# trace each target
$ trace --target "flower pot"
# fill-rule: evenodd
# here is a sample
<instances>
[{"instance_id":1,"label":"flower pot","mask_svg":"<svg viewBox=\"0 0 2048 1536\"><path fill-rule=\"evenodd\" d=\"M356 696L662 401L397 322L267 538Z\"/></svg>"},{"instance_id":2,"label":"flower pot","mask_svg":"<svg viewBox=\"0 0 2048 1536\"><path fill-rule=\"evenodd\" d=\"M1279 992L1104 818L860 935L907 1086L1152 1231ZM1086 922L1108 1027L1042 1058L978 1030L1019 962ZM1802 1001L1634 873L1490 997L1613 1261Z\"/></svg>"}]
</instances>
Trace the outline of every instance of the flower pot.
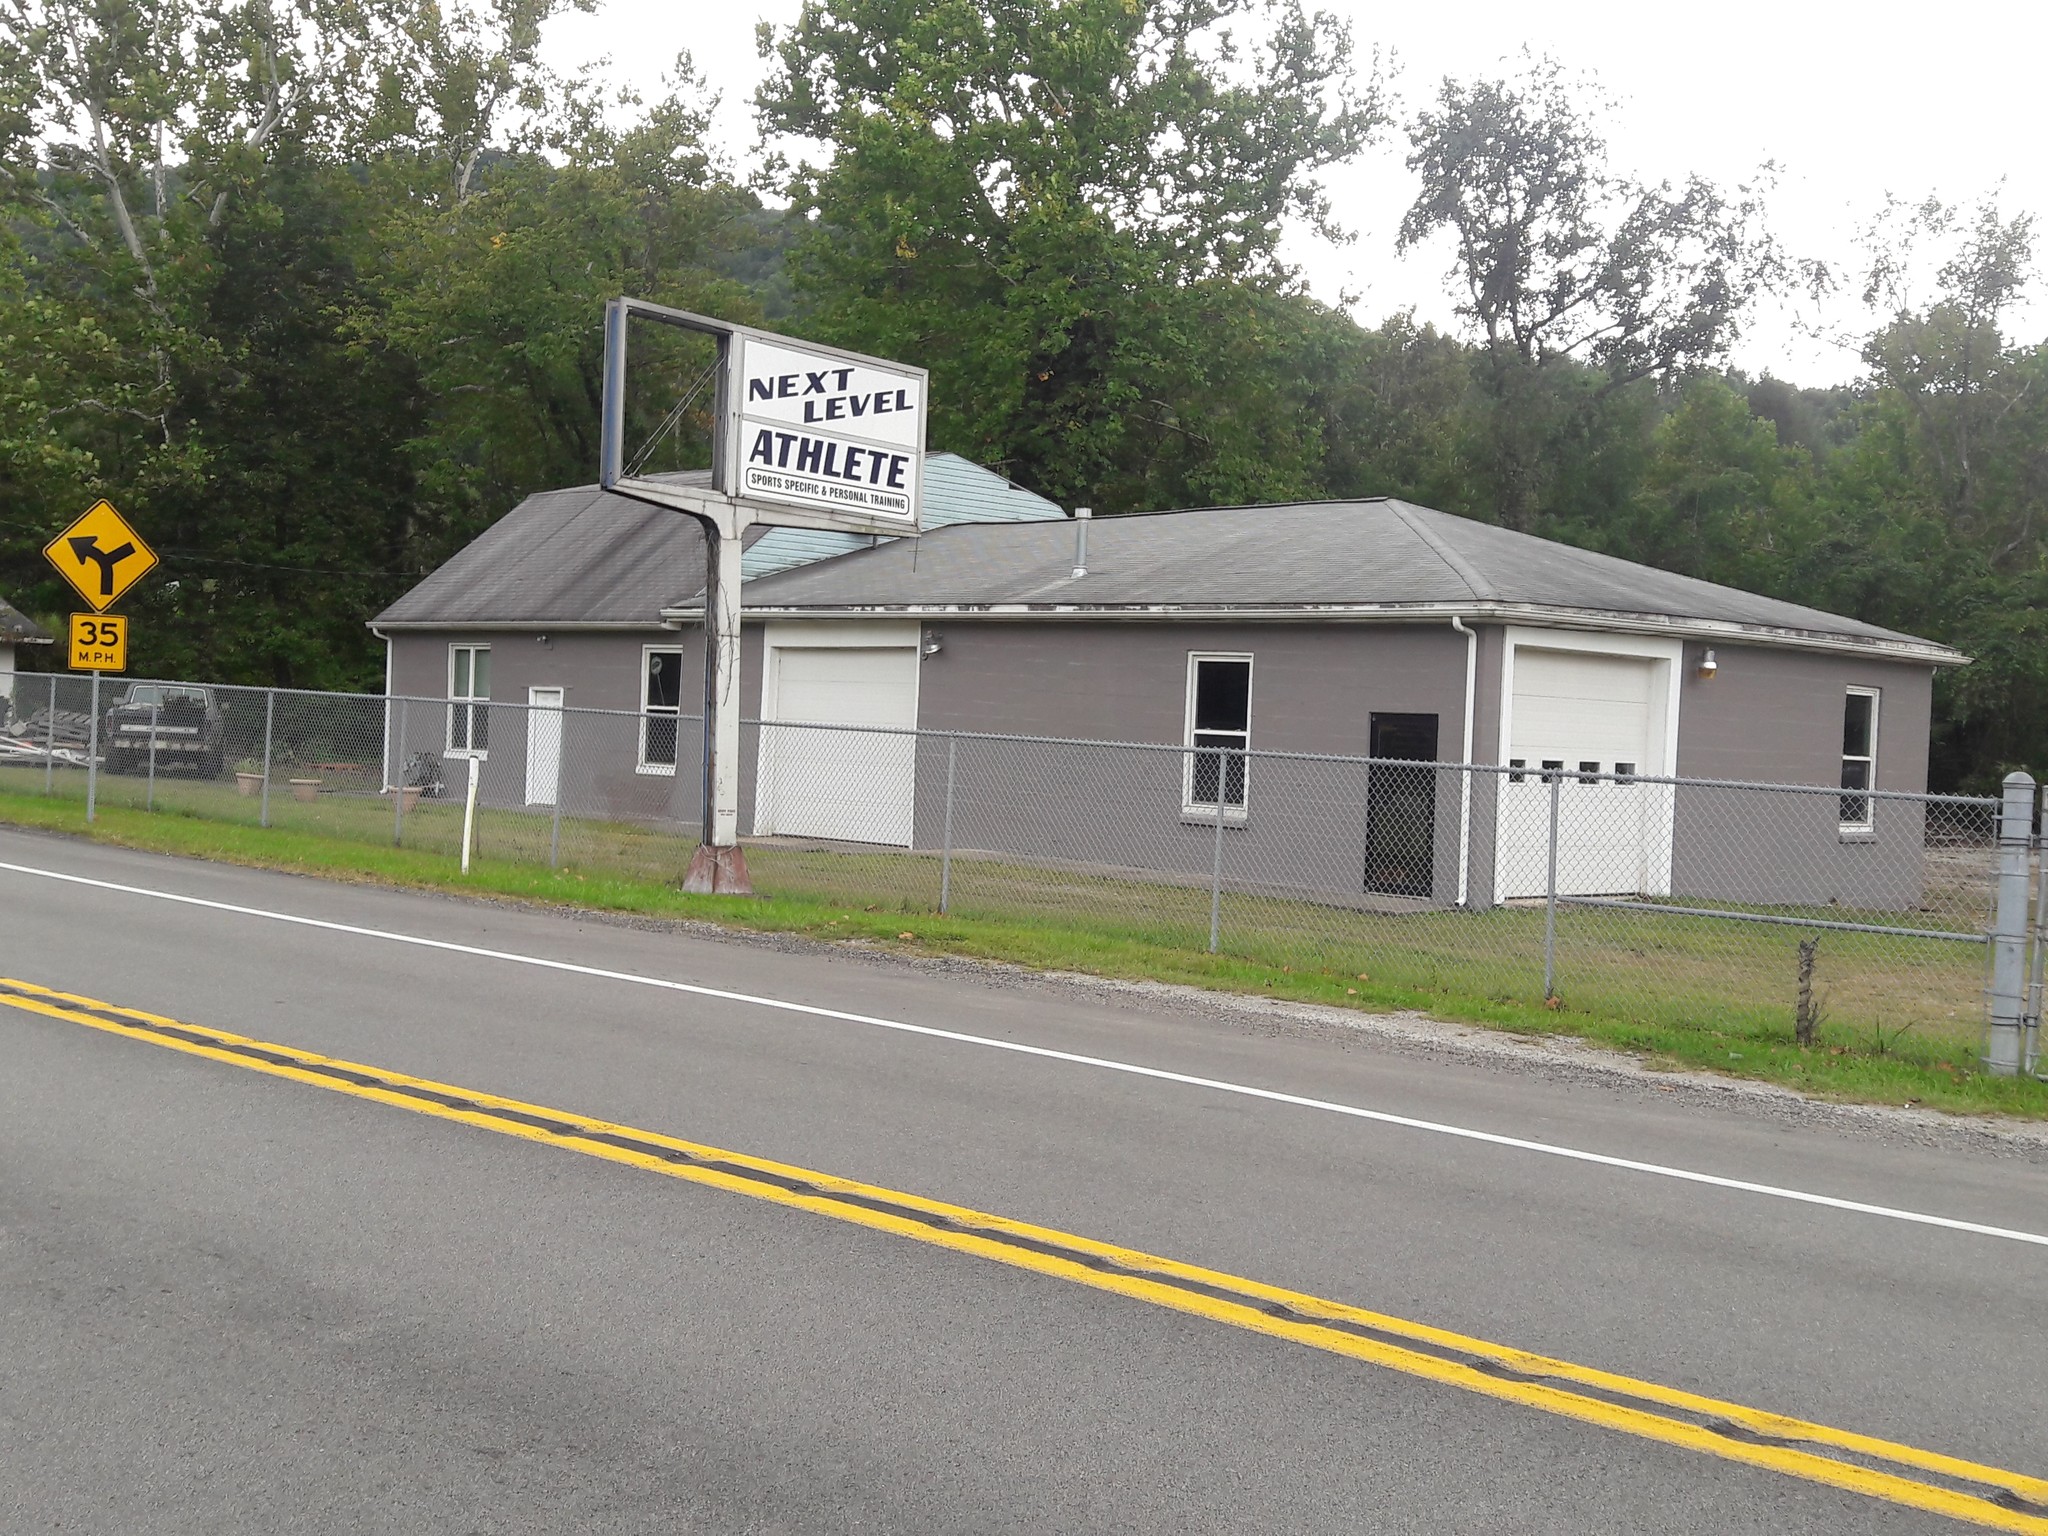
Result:
<instances>
[{"instance_id":1,"label":"flower pot","mask_svg":"<svg viewBox=\"0 0 2048 1536\"><path fill-rule=\"evenodd\" d=\"M423 786L406 786L401 790L385 789L387 795L396 793L402 796L402 811L409 813L417 806L423 792Z\"/></svg>"},{"instance_id":2,"label":"flower pot","mask_svg":"<svg viewBox=\"0 0 2048 1536\"><path fill-rule=\"evenodd\" d=\"M291 793L294 800L305 803L311 803L316 800L322 781L318 779L303 779L295 778L290 780Z\"/></svg>"},{"instance_id":3,"label":"flower pot","mask_svg":"<svg viewBox=\"0 0 2048 1536\"><path fill-rule=\"evenodd\" d=\"M258 794L264 781L264 776L260 773L237 771L235 775L238 793L246 797L252 797Z\"/></svg>"}]
</instances>

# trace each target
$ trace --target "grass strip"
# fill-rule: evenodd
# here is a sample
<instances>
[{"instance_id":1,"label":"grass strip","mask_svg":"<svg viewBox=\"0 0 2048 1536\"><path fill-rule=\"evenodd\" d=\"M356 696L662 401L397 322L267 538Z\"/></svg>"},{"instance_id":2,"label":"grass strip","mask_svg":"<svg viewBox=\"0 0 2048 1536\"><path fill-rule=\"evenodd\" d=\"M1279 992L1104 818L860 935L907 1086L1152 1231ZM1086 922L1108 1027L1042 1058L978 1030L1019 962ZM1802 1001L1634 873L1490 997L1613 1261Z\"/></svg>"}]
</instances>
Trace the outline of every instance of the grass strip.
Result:
<instances>
[{"instance_id":1,"label":"grass strip","mask_svg":"<svg viewBox=\"0 0 2048 1536\"><path fill-rule=\"evenodd\" d=\"M1457 988L1456 978L1428 990L1238 950L1215 955L1120 924L1116 914L940 914L895 899L864 904L834 895L780 893L751 898L687 896L660 878L479 858L465 877L443 851L390 847L288 826L268 828L108 804L88 828L79 801L0 790L0 824L67 834L117 846L380 886L489 896L541 905L717 923L731 928L865 942L902 951L955 955L1128 980L1147 980L1373 1011L1406 1010L1524 1035L1567 1035L1636 1055L1653 1067L1692 1068L1781 1085L1837 1101L1918 1105L1947 1112L2048 1119L2048 1081L1988 1077L1979 1068L1972 1034L1914 1037L1824 1023L1813 1048L1800 1048L1792 1039L1790 1019L1767 1008L1669 1010L1606 999L1552 1008Z\"/></svg>"}]
</instances>

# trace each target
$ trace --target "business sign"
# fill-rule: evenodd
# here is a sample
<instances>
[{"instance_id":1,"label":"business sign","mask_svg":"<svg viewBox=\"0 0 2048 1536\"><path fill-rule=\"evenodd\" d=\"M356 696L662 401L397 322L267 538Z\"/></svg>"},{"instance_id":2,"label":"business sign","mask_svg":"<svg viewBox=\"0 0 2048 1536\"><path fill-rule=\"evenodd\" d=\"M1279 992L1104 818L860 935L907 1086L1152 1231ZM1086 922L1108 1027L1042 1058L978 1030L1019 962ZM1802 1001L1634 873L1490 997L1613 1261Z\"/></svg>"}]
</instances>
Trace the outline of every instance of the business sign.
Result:
<instances>
[{"instance_id":1,"label":"business sign","mask_svg":"<svg viewBox=\"0 0 2048 1536\"><path fill-rule=\"evenodd\" d=\"M918 534L928 392L926 370L628 298L607 303L599 455L599 486L638 500L740 525L768 524L897 536ZM678 366L674 344L648 328L670 327L716 338L715 366ZM709 420L709 487L698 470L688 469L684 423ZM668 469L650 469L658 452L666 452Z\"/></svg>"},{"instance_id":2,"label":"business sign","mask_svg":"<svg viewBox=\"0 0 2048 1536\"><path fill-rule=\"evenodd\" d=\"M45 546L46 558L92 608L104 612L157 565L157 556L110 503L102 499Z\"/></svg>"},{"instance_id":3,"label":"business sign","mask_svg":"<svg viewBox=\"0 0 2048 1536\"><path fill-rule=\"evenodd\" d=\"M925 431L926 380L924 372L809 348L780 339L744 333L733 342L739 355L732 386L736 416L736 494L751 500L916 524Z\"/></svg>"},{"instance_id":4,"label":"business sign","mask_svg":"<svg viewBox=\"0 0 2048 1536\"><path fill-rule=\"evenodd\" d=\"M73 613L69 617L69 665L71 669L98 672L119 672L127 669L129 620L123 615Z\"/></svg>"}]
</instances>

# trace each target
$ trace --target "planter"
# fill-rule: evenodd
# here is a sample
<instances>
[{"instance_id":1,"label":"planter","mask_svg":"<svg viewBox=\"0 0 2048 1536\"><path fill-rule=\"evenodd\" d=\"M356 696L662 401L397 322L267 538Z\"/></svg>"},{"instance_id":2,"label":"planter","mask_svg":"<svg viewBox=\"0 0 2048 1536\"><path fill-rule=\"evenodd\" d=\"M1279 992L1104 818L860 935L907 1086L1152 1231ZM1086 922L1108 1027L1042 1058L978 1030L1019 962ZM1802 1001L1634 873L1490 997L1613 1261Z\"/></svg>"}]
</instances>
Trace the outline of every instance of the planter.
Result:
<instances>
[{"instance_id":1,"label":"planter","mask_svg":"<svg viewBox=\"0 0 2048 1536\"><path fill-rule=\"evenodd\" d=\"M235 775L238 793L246 797L252 797L258 794L264 781L264 775L257 773L237 771Z\"/></svg>"},{"instance_id":2,"label":"planter","mask_svg":"<svg viewBox=\"0 0 2048 1536\"><path fill-rule=\"evenodd\" d=\"M395 794L402 794L402 809L409 814L417 805L423 793L423 786L407 786L400 790L387 789L383 792L388 795Z\"/></svg>"},{"instance_id":3,"label":"planter","mask_svg":"<svg viewBox=\"0 0 2048 1536\"><path fill-rule=\"evenodd\" d=\"M321 779L306 779L294 778L289 781L293 800L305 803L315 802L322 783Z\"/></svg>"}]
</instances>

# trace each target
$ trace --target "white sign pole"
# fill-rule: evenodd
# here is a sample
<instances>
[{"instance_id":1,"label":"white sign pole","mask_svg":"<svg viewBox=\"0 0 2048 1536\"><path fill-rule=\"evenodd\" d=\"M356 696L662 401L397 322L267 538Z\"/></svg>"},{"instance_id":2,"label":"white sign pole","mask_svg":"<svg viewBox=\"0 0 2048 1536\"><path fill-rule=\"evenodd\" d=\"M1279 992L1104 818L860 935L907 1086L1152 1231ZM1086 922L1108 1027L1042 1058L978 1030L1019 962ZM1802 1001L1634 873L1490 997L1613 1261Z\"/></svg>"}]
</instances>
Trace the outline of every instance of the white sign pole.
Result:
<instances>
[{"instance_id":1,"label":"white sign pole","mask_svg":"<svg viewBox=\"0 0 2048 1536\"><path fill-rule=\"evenodd\" d=\"M682 886L686 892L743 894L752 890L739 842L741 582L743 551L740 518L699 519L706 531L704 743L701 798L701 843L690 864Z\"/></svg>"},{"instance_id":2,"label":"white sign pole","mask_svg":"<svg viewBox=\"0 0 2048 1536\"><path fill-rule=\"evenodd\" d=\"M750 894L744 852L738 842L742 532L757 523L912 537L918 533L928 381L926 371L621 297L607 305L599 480L604 489L693 517L706 533L704 738L700 800L701 839L684 879L685 891ZM628 321L632 316L718 337L718 390L711 484L690 484L671 476L640 476L625 447Z\"/></svg>"}]
</instances>

